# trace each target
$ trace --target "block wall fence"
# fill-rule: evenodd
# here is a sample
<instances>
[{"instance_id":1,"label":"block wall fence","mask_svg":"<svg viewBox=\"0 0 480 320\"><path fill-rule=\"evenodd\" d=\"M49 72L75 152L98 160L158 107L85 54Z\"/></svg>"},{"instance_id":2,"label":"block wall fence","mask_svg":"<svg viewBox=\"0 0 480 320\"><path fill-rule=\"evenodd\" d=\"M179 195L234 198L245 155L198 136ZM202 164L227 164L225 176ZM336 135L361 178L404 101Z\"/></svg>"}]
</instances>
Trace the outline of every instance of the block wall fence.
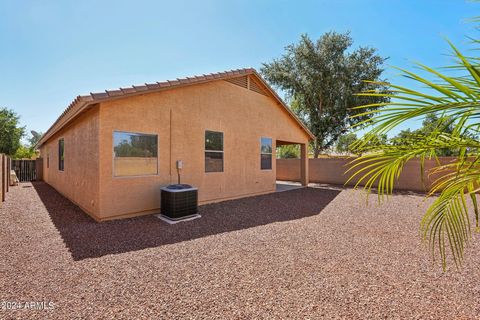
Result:
<instances>
[{"instance_id":1,"label":"block wall fence","mask_svg":"<svg viewBox=\"0 0 480 320\"><path fill-rule=\"evenodd\" d=\"M335 158L331 158L327 158L309 159L309 181L315 183L339 185L344 185L351 175L350 173L344 174L349 167L348 165L354 158L343 158L339 157ZM400 190L408 190L412 191L423 192L429 188L438 176L434 175L429 175L429 170L436 166L435 160L426 160L424 170L424 180L422 183L420 160L415 159L407 162L400 176L395 185L395 189ZM276 159L277 176L277 180L296 181L300 181L300 159ZM455 159L448 157L443 157L438 160L444 164ZM354 186L359 179L354 178L348 184L348 186Z\"/></svg>"}]
</instances>

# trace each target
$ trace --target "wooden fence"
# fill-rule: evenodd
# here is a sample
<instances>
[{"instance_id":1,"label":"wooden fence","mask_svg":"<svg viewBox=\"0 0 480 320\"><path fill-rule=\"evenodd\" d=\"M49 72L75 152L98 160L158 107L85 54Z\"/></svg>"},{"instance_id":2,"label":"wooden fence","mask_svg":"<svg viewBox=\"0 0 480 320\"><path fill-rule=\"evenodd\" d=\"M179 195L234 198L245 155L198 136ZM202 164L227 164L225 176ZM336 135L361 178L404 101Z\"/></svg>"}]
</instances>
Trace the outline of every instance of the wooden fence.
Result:
<instances>
[{"instance_id":1,"label":"wooden fence","mask_svg":"<svg viewBox=\"0 0 480 320\"><path fill-rule=\"evenodd\" d=\"M6 194L9 190L10 178L10 158L3 154L0 154L0 198L1 202L5 201L6 195Z\"/></svg>"},{"instance_id":2,"label":"wooden fence","mask_svg":"<svg viewBox=\"0 0 480 320\"><path fill-rule=\"evenodd\" d=\"M16 175L20 182L34 181L37 180L36 160L11 160L11 170L15 171Z\"/></svg>"},{"instance_id":3,"label":"wooden fence","mask_svg":"<svg viewBox=\"0 0 480 320\"><path fill-rule=\"evenodd\" d=\"M10 177L10 171L14 170L20 182L31 181L37 181L43 179L43 159L41 158L34 160L13 160L9 157L3 154L0 154L0 203L6 200L6 194L9 190L11 184Z\"/></svg>"}]
</instances>

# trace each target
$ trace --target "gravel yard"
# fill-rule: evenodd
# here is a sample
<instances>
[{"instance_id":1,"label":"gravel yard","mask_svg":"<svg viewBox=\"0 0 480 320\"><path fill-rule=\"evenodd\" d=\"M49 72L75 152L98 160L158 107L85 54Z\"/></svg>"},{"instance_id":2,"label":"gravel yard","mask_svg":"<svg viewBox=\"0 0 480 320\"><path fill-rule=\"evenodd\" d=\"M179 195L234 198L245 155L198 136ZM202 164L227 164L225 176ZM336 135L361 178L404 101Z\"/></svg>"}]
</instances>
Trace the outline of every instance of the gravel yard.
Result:
<instances>
[{"instance_id":1,"label":"gravel yard","mask_svg":"<svg viewBox=\"0 0 480 320\"><path fill-rule=\"evenodd\" d=\"M462 271L442 272L438 264L433 265L425 248L420 241L418 231L420 219L428 204L420 196L403 194L395 195L380 206L372 196L367 206L363 192L347 189L308 188L202 206L200 219L170 226L153 216L101 223L96 223L45 183L33 183L11 188L6 201L0 209L0 244L2 251L0 262L0 301L4 302L53 301L53 310L0 310L0 319L18 318L61 319L86 318L149 319L213 318L224 319L293 318L426 319L480 319L480 252L477 238L472 242Z\"/></svg>"}]
</instances>

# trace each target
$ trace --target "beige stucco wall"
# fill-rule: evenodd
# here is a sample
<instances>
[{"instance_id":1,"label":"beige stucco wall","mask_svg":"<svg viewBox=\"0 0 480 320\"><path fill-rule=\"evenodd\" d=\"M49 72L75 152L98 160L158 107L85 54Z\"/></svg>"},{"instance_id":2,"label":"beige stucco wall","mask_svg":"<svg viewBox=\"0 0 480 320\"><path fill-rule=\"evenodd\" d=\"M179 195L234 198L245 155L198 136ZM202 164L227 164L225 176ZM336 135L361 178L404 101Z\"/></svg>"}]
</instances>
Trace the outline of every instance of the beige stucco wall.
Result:
<instances>
[{"instance_id":1,"label":"beige stucco wall","mask_svg":"<svg viewBox=\"0 0 480 320\"><path fill-rule=\"evenodd\" d=\"M300 143L307 143L309 138L296 121L271 98L227 82L221 80L213 82L174 89L106 102L100 105L100 152L99 156L100 172L100 219L106 219L134 214L158 211L160 203L160 187L178 181L175 166L176 160L183 160L182 182L199 187L199 202L203 203L245 196L271 192L275 191L275 160L272 170L260 170L260 137L271 137L275 148L275 139ZM158 135L159 148L158 152L159 170L157 175L131 177L113 177L113 134L114 130ZM214 173L204 173L204 142L205 130L219 131L224 133L224 172Z\"/></svg>"},{"instance_id":2,"label":"beige stucco wall","mask_svg":"<svg viewBox=\"0 0 480 320\"><path fill-rule=\"evenodd\" d=\"M310 182L329 184L342 185L351 177L350 173L345 174L345 171L349 168L348 164L353 160L348 158L320 158L316 159L309 159L309 174ZM424 180L422 183L421 173L420 160L414 159L405 164L399 179L396 181L395 189L402 190L410 190L423 192L429 188L438 175L429 175L431 169L436 166L435 160L426 160L424 170ZM277 180L300 181L300 159L276 159L277 169ZM453 159L446 157L440 159L441 163L447 163ZM355 178L349 182L349 186L354 186L359 179Z\"/></svg>"},{"instance_id":3,"label":"beige stucco wall","mask_svg":"<svg viewBox=\"0 0 480 320\"><path fill-rule=\"evenodd\" d=\"M52 186L61 193L78 205L85 211L94 217L99 216L99 165L98 161L99 147L98 139L99 127L99 112L98 107L87 111L74 121L56 134L41 147L40 152L43 159L43 180ZM65 147L64 158L64 171L58 170L58 140L63 138Z\"/></svg>"}]
</instances>

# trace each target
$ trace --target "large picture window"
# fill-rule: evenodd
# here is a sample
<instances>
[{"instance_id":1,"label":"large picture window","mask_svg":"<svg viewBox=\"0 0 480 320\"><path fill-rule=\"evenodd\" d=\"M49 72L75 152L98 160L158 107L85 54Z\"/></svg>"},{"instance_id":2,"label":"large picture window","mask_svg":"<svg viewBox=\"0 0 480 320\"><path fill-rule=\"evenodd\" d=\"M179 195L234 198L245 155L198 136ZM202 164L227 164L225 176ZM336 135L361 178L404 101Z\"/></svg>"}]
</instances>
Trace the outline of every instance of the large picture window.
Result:
<instances>
[{"instance_id":1,"label":"large picture window","mask_svg":"<svg viewBox=\"0 0 480 320\"><path fill-rule=\"evenodd\" d=\"M58 141L58 167L60 171L64 171L64 140L63 138Z\"/></svg>"},{"instance_id":2,"label":"large picture window","mask_svg":"<svg viewBox=\"0 0 480 320\"><path fill-rule=\"evenodd\" d=\"M150 175L154 175L158 174L158 136L151 134L134 133L115 131L113 135L114 172L114 176L127 176Z\"/></svg>"},{"instance_id":3,"label":"large picture window","mask_svg":"<svg viewBox=\"0 0 480 320\"><path fill-rule=\"evenodd\" d=\"M224 168L223 161L224 152L223 151L223 132L205 131L205 172L223 172Z\"/></svg>"},{"instance_id":4,"label":"large picture window","mask_svg":"<svg viewBox=\"0 0 480 320\"><path fill-rule=\"evenodd\" d=\"M261 141L261 170L271 170L272 168L272 139L270 138L263 138L262 136Z\"/></svg>"}]
</instances>

